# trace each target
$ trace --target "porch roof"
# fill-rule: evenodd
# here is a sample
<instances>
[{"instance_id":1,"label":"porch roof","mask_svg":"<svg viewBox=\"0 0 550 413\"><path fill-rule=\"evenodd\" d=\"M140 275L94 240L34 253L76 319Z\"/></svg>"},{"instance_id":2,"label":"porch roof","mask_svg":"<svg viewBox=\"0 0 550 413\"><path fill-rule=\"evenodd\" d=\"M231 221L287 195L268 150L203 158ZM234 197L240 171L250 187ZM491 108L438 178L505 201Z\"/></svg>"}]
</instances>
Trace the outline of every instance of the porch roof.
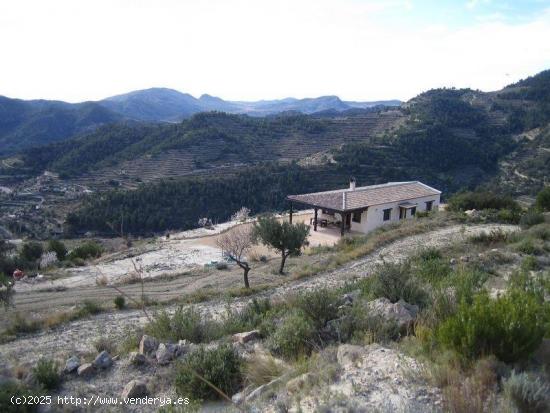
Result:
<instances>
[{"instance_id":1,"label":"porch roof","mask_svg":"<svg viewBox=\"0 0 550 413\"><path fill-rule=\"evenodd\" d=\"M360 187L353 189L344 189L313 193L293 195L286 196L288 200L310 206L340 212L354 211L365 209L371 206L395 202L404 202L423 197L441 194L441 192L433 188L418 181L412 181L408 182L390 182L385 184Z\"/></svg>"}]
</instances>

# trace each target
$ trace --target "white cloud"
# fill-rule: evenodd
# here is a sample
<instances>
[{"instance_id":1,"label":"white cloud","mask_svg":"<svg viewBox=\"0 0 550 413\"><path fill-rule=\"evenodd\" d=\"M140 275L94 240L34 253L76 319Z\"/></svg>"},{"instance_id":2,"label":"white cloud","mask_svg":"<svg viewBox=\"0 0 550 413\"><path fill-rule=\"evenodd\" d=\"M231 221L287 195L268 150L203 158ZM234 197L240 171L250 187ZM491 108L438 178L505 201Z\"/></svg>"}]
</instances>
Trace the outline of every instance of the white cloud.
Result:
<instances>
[{"instance_id":1,"label":"white cloud","mask_svg":"<svg viewBox=\"0 0 550 413\"><path fill-rule=\"evenodd\" d=\"M312 0L271 2L255 0L210 1L138 0L55 1L22 0L12 4L0 3L0 39L9 39L0 43L0 94L25 98L57 98L72 101L95 99L140 88L166 86L194 94L209 93L228 99L249 99L316 96L324 94L336 94L348 99L410 98L423 90L441 86L471 87L492 90L550 66L550 13L543 13L534 20L520 25L507 24L499 21L484 21L468 27L452 29L443 23L422 26L398 13L407 12L407 1Z\"/></svg>"}]
</instances>

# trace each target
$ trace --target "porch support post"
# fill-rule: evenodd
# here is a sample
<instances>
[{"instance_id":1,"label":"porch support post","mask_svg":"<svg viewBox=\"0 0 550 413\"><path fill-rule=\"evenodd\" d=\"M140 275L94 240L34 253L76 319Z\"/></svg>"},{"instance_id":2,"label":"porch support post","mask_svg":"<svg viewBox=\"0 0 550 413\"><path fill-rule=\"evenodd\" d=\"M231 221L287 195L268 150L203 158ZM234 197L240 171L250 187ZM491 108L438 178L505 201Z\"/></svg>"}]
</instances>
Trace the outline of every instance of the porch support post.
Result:
<instances>
[{"instance_id":1,"label":"porch support post","mask_svg":"<svg viewBox=\"0 0 550 413\"><path fill-rule=\"evenodd\" d=\"M345 235L344 234L345 228L345 223L347 214L344 214L342 211L341 218L341 236Z\"/></svg>"},{"instance_id":2,"label":"porch support post","mask_svg":"<svg viewBox=\"0 0 550 413\"><path fill-rule=\"evenodd\" d=\"M294 203L290 202L290 210L289 219L289 223L292 224L293 216L293 204Z\"/></svg>"},{"instance_id":3,"label":"porch support post","mask_svg":"<svg viewBox=\"0 0 550 413\"><path fill-rule=\"evenodd\" d=\"M314 208L314 231L317 231L317 227L318 213L318 209L316 208Z\"/></svg>"}]
</instances>

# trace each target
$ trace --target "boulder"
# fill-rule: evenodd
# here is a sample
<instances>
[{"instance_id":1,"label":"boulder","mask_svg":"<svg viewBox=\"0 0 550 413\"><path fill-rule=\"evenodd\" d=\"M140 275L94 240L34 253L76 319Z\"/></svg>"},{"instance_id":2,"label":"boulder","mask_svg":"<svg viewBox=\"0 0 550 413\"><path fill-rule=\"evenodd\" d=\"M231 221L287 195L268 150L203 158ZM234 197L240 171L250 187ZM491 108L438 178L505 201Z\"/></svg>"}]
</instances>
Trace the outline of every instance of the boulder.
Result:
<instances>
[{"instance_id":1,"label":"boulder","mask_svg":"<svg viewBox=\"0 0 550 413\"><path fill-rule=\"evenodd\" d=\"M143 335L139 345L139 352L142 354L147 355L152 353L158 349L159 345L159 344L158 340L153 337L147 335Z\"/></svg>"},{"instance_id":2,"label":"boulder","mask_svg":"<svg viewBox=\"0 0 550 413\"><path fill-rule=\"evenodd\" d=\"M241 344L244 344L253 340L260 338L260 334L259 330L254 330L247 332L237 333L232 336L232 340Z\"/></svg>"},{"instance_id":3,"label":"boulder","mask_svg":"<svg viewBox=\"0 0 550 413\"><path fill-rule=\"evenodd\" d=\"M63 371L66 373L71 373L77 370L81 363L79 357L75 356L71 356L66 362L65 366Z\"/></svg>"},{"instance_id":4,"label":"boulder","mask_svg":"<svg viewBox=\"0 0 550 413\"><path fill-rule=\"evenodd\" d=\"M95 359L94 358L93 365L97 368L102 369L106 369L110 367L113 363L111 356L110 356L105 350L100 353L99 353Z\"/></svg>"},{"instance_id":5,"label":"boulder","mask_svg":"<svg viewBox=\"0 0 550 413\"><path fill-rule=\"evenodd\" d=\"M465 255L466 256L461 256L460 259L460 261L465 262L469 262L470 258L469 256Z\"/></svg>"},{"instance_id":6,"label":"boulder","mask_svg":"<svg viewBox=\"0 0 550 413\"><path fill-rule=\"evenodd\" d=\"M125 400L131 398L139 398L147 396L148 392L146 383L141 380L131 380L124 388L121 394L121 398Z\"/></svg>"},{"instance_id":7,"label":"boulder","mask_svg":"<svg viewBox=\"0 0 550 413\"><path fill-rule=\"evenodd\" d=\"M343 301L345 305L350 305L355 301L356 301L359 296L360 296L361 292L360 290L356 290L352 291L343 295Z\"/></svg>"},{"instance_id":8,"label":"boulder","mask_svg":"<svg viewBox=\"0 0 550 413\"><path fill-rule=\"evenodd\" d=\"M78 367L77 372L78 375L83 377L87 377L93 374L95 370L95 369L92 363L84 363Z\"/></svg>"},{"instance_id":9,"label":"boulder","mask_svg":"<svg viewBox=\"0 0 550 413\"><path fill-rule=\"evenodd\" d=\"M163 365L169 364L169 362L175 358L180 348L179 345L172 344L166 343L168 344L161 343L158 348L156 352L156 357L158 364Z\"/></svg>"},{"instance_id":10,"label":"boulder","mask_svg":"<svg viewBox=\"0 0 550 413\"><path fill-rule=\"evenodd\" d=\"M141 365L145 364L147 360L146 359L145 355L142 354L138 352L131 352L129 356L129 360L130 364L135 365Z\"/></svg>"},{"instance_id":11,"label":"boulder","mask_svg":"<svg viewBox=\"0 0 550 413\"><path fill-rule=\"evenodd\" d=\"M383 297L367 303L367 307L370 314L380 316L389 321L394 320L400 329L403 329L409 327L415 319L418 312L418 306L409 304L402 300L401 300L396 303L391 303L389 299Z\"/></svg>"}]
</instances>

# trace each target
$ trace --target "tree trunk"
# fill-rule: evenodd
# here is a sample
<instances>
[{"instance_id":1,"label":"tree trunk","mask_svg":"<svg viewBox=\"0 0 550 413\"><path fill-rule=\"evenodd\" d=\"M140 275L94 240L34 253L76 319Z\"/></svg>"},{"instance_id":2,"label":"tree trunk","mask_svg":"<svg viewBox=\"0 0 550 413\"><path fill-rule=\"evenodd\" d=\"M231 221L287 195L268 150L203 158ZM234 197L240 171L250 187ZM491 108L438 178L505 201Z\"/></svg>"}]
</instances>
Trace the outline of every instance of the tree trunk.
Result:
<instances>
[{"instance_id":1,"label":"tree trunk","mask_svg":"<svg viewBox=\"0 0 550 413\"><path fill-rule=\"evenodd\" d=\"M280 267L279 272L280 275L284 275L284 267L287 256L283 250L282 255L281 263Z\"/></svg>"},{"instance_id":2,"label":"tree trunk","mask_svg":"<svg viewBox=\"0 0 550 413\"><path fill-rule=\"evenodd\" d=\"M244 270L244 275L243 273L244 280L244 284L246 289L250 288L249 283L248 276L248 272L249 274L250 269L249 267L245 267Z\"/></svg>"}]
</instances>

